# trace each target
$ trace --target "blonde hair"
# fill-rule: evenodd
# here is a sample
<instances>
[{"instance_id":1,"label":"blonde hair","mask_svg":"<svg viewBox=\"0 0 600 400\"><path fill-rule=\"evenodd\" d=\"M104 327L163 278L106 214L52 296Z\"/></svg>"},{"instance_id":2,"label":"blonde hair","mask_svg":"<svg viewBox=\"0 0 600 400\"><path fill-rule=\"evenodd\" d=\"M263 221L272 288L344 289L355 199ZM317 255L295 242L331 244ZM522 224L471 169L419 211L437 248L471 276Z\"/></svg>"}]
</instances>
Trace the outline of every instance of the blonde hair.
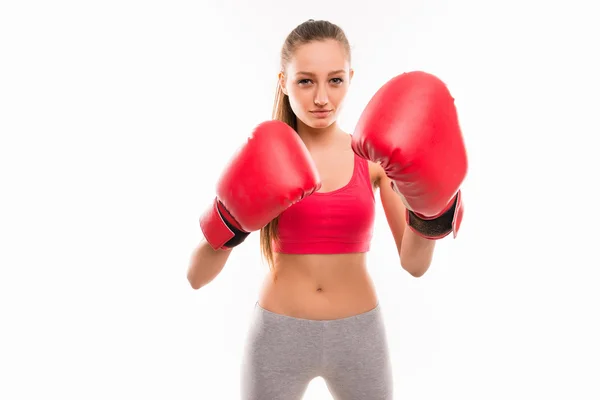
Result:
<instances>
[{"instance_id":1,"label":"blonde hair","mask_svg":"<svg viewBox=\"0 0 600 400\"><path fill-rule=\"evenodd\" d=\"M329 39L337 40L343 47L350 62L351 55L350 46L344 31L338 26L328 21L311 19L299 25L290 32L286 38L281 50L281 71L285 71L295 51L300 46L315 41L323 41ZM289 97L285 95L278 79L272 115L273 119L281 121L287 124L292 128L297 131L297 118L290 105ZM271 269L274 265L273 242L278 240L277 231L278 216L260 230L260 246L262 255L267 261Z\"/></svg>"}]
</instances>

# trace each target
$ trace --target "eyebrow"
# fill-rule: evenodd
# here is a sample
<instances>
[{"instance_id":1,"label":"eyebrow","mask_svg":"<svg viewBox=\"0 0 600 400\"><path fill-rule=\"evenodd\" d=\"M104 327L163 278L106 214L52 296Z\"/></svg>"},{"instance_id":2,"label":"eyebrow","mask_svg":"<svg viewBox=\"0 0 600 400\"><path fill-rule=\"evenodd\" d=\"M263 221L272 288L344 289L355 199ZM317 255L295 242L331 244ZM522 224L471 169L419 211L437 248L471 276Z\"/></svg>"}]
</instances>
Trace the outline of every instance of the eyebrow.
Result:
<instances>
[{"instance_id":1,"label":"eyebrow","mask_svg":"<svg viewBox=\"0 0 600 400\"><path fill-rule=\"evenodd\" d=\"M296 73L298 74L296 75L302 75L315 76L315 74L311 72L300 71ZM342 73L347 72L343 69L341 69L339 70L333 71L328 74L328 75L339 74L337 73Z\"/></svg>"}]
</instances>

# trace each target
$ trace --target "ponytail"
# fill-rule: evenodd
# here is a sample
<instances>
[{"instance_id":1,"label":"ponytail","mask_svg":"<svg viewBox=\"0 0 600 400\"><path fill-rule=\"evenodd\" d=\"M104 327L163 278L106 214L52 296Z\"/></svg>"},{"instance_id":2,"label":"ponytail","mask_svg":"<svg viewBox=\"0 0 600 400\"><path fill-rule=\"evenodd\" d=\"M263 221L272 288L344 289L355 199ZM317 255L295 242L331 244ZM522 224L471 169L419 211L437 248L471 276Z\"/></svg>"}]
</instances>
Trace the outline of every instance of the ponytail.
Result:
<instances>
[{"instance_id":1,"label":"ponytail","mask_svg":"<svg viewBox=\"0 0 600 400\"><path fill-rule=\"evenodd\" d=\"M297 132L297 118L291 107L288 96L284 94L278 79L274 104L273 108L272 119L281 121L287 124ZM267 261L271 270L274 266L274 257L273 242L278 240L277 233L278 216L260 230L260 246L262 255Z\"/></svg>"}]
</instances>

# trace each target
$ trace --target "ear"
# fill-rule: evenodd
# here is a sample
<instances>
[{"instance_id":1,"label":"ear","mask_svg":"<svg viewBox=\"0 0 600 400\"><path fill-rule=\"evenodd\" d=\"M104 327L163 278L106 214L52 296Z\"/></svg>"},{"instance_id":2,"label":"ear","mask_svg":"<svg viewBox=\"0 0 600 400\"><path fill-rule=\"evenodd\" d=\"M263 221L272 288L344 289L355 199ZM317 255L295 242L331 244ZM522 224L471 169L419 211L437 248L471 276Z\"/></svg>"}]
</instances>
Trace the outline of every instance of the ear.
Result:
<instances>
[{"instance_id":1,"label":"ear","mask_svg":"<svg viewBox=\"0 0 600 400\"><path fill-rule=\"evenodd\" d=\"M349 71L349 76L351 82L352 79L354 74L354 70L351 68Z\"/></svg>"},{"instance_id":2,"label":"ear","mask_svg":"<svg viewBox=\"0 0 600 400\"><path fill-rule=\"evenodd\" d=\"M286 81L285 76L283 72L279 72L278 76L280 87L281 85L282 90L285 95L289 95L288 94L286 86Z\"/></svg>"}]
</instances>

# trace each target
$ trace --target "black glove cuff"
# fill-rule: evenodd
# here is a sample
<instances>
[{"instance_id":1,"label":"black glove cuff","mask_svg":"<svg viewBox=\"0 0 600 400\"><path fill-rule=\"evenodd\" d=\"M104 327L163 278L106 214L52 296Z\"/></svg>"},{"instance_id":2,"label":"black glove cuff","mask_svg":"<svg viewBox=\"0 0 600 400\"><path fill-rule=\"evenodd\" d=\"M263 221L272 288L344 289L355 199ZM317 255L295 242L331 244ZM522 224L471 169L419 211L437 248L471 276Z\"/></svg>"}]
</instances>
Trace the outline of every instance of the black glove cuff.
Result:
<instances>
[{"instance_id":1,"label":"black glove cuff","mask_svg":"<svg viewBox=\"0 0 600 400\"><path fill-rule=\"evenodd\" d=\"M408 212L408 224L417 231L428 237L438 237L446 235L453 230L453 222L458 199L458 195L454 199L453 204L444 214L434 219L423 219L419 217L411 211Z\"/></svg>"}]
</instances>

